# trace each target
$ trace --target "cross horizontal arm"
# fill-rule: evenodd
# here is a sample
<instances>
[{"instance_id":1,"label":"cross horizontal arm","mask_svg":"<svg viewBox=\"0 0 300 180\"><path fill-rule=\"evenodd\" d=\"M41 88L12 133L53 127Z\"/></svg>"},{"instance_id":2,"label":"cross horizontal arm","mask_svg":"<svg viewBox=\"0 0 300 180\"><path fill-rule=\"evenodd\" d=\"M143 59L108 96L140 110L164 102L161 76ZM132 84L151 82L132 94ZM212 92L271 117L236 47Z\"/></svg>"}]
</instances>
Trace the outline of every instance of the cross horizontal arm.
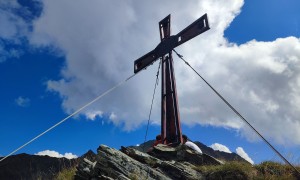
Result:
<instances>
[{"instance_id":1,"label":"cross horizontal arm","mask_svg":"<svg viewBox=\"0 0 300 180\"><path fill-rule=\"evenodd\" d=\"M208 21L207 14L204 14L204 15L195 21L183 30L177 34L178 39L178 43L177 46L178 46L201 34L206 31L210 29Z\"/></svg>"},{"instance_id":2,"label":"cross horizontal arm","mask_svg":"<svg viewBox=\"0 0 300 180\"><path fill-rule=\"evenodd\" d=\"M136 73L145 68L156 61L158 59L158 55L157 57L155 50L153 50L151 51L138 59L134 61L134 73Z\"/></svg>"},{"instance_id":3,"label":"cross horizontal arm","mask_svg":"<svg viewBox=\"0 0 300 180\"><path fill-rule=\"evenodd\" d=\"M208 21L207 14L204 14L204 15L191 24L183 30L176 35L170 36L162 40L155 49L146 54L138 59L134 61L134 73L136 73L145 68L156 61L158 58L163 56L168 53L173 49L178 46L186 42L200 34L210 29Z\"/></svg>"}]
</instances>

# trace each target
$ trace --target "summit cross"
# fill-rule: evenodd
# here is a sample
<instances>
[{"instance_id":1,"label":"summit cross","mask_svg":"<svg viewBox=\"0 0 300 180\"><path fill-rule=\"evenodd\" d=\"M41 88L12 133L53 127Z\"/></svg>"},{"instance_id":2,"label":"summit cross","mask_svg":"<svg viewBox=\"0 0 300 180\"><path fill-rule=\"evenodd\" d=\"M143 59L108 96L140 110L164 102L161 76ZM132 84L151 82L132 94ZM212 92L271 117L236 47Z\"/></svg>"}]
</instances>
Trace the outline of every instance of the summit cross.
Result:
<instances>
[{"instance_id":1,"label":"summit cross","mask_svg":"<svg viewBox=\"0 0 300 180\"><path fill-rule=\"evenodd\" d=\"M162 81L161 102L161 135L163 144L177 144L182 143L182 132L180 122L180 115L179 111L176 84L173 65L172 50L176 47L186 42L200 34L210 29L208 22L207 14L204 15L191 24L176 35L171 35L171 30L170 26L171 20L171 16L169 15L159 22L159 26L160 36L161 41L156 48L143 56L134 61L134 74L146 68L160 58L161 58L162 62L162 70L161 77Z\"/></svg>"}]
</instances>

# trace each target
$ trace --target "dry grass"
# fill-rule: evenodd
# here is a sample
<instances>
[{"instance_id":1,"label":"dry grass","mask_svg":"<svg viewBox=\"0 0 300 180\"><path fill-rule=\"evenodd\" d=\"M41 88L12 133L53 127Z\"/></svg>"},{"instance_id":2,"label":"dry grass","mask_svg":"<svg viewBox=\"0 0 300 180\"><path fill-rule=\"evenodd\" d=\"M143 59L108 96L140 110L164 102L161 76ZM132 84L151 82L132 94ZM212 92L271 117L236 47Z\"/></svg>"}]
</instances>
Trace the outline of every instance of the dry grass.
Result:
<instances>
[{"instance_id":1,"label":"dry grass","mask_svg":"<svg viewBox=\"0 0 300 180\"><path fill-rule=\"evenodd\" d=\"M252 166L251 164L238 162L227 162L227 163L223 165L213 166L200 166L196 168L196 170L202 172L207 178L208 179L241 179L274 180L290 180L297 179L297 173L290 166L281 164L276 162L268 161L267 161L260 164ZM299 170L300 170L300 167L295 167ZM299 180L299 175L298 178Z\"/></svg>"},{"instance_id":2,"label":"dry grass","mask_svg":"<svg viewBox=\"0 0 300 180\"><path fill-rule=\"evenodd\" d=\"M221 165L213 166L215 165L200 166L195 169L198 171L199 171L204 174L207 178L208 179L253 179L253 178L256 174L256 172L254 168L248 163L244 163L238 162L232 161L234 162L230 162L223 164L225 165Z\"/></svg>"},{"instance_id":3,"label":"dry grass","mask_svg":"<svg viewBox=\"0 0 300 180\"><path fill-rule=\"evenodd\" d=\"M267 161L255 166L255 168L258 172L258 178L261 179L283 179L281 180L286 179L288 180L293 179L297 179L297 174L299 179L300 176L294 171L294 169L287 165L282 164L277 162ZM300 171L300 167L296 167L299 171Z\"/></svg>"},{"instance_id":4,"label":"dry grass","mask_svg":"<svg viewBox=\"0 0 300 180\"><path fill-rule=\"evenodd\" d=\"M72 168L65 169L61 171L56 175L55 180L73 180L76 172L76 167L72 167Z\"/></svg>"}]
</instances>

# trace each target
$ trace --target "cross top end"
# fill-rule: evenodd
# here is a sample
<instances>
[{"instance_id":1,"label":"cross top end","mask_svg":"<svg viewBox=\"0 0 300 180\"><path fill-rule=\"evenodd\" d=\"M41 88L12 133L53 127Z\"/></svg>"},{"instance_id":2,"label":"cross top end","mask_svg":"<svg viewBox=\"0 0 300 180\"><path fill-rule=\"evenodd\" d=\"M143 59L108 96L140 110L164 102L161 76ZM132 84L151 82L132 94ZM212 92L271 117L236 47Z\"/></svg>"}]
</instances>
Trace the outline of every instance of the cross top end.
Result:
<instances>
[{"instance_id":1,"label":"cross top end","mask_svg":"<svg viewBox=\"0 0 300 180\"><path fill-rule=\"evenodd\" d=\"M176 35L170 35L170 18L171 16L169 15L159 22L160 34L161 41L156 48L138 59L134 61L134 73L136 73L145 68L157 60L158 58L163 56L169 52L176 47L186 42L204 32L210 29L208 21L207 14L204 14L204 15L195 21Z\"/></svg>"}]
</instances>

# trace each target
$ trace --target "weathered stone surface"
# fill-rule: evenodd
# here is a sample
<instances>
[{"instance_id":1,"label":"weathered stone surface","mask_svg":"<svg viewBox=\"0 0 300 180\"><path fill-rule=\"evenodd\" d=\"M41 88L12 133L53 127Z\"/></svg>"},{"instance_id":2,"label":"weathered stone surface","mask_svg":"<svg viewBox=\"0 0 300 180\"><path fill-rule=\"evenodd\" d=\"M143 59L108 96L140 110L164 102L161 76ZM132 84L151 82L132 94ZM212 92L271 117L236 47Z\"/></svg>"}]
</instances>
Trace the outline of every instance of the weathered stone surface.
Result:
<instances>
[{"instance_id":1,"label":"weathered stone surface","mask_svg":"<svg viewBox=\"0 0 300 180\"><path fill-rule=\"evenodd\" d=\"M109 164L109 167L113 167L114 169L119 170L119 173L124 174L126 177L135 176L135 175L140 178L145 179L169 179L161 173L138 161L119 151L108 147L103 145L101 145L98 149L98 158L99 156L102 161L107 161L105 162Z\"/></svg>"},{"instance_id":2,"label":"weathered stone surface","mask_svg":"<svg viewBox=\"0 0 300 180\"><path fill-rule=\"evenodd\" d=\"M177 160L177 152L176 148L161 144L156 145L158 146L154 146L152 151L148 153L150 154L150 155L160 159L163 160L169 160L167 161L173 160Z\"/></svg>"},{"instance_id":3,"label":"weathered stone surface","mask_svg":"<svg viewBox=\"0 0 300 180\"><path fill-rule=\"evenodd\" d=\"M198 180L205 179L205 178L201 173L194 170L194 166L192 164L186 163L182 163L174 161L163 161L161 165L159 167L164 173L173 179L196 179L200 179Z\"/></svg>"},{"instance_id":4,"label":"weathered stone surface","mask_svg":"<svg viewBox=\"0 0 300 180\"><path fill-rule=\"evenodd\" d=\"M81 163L82 167L78 169L76 175L76 179L103 179L104 177L108 178L117 179L171 179L162 173L130 157L124 153L120 151L108 147L102 144L98 149L98 153L96 157L97 162L94 167L89 163L85 161Z\"/></svg>"},{"instance_id":5,"label":"weathered stone surface","mask_svg":"<svg viewBox=\"0 0 300 180\"><path fill-rule=\"evenodd\" d=\"M144 153L132 148L129 148L121 147L121 151L132 158L144 164L146 164L151 167L155 167L159 166L162 162L163 161L150 155L146 153Z\"/></svg>"},{"instance_id":6,"label":"weathered stone surface","mask_svg":"<svg viewBox=\"0 0 300 180\"><path fill-rule=\"evenodd\" d=\"M87 158L83 158L77 168L78 170L74 179L148 179L206 179L202 173L196 170L196 167L204 164L216 165L221 163L212 157L202 154L190 149L184 145L180 145L176 147L172 147L164 145L155 146L149 154L141 152L133 148L128 148L122 147L121 151L102 145L98 148L98 152L95 156L90 153L90 156L93 161L88 160Z\"/></svg>"},{"instance_id":7,"label":"weathered stone surface","mask_svg":"<svg viewBox=\"0 0 300 180\"><path fill-rule=\"evenodd\" d=\"M122 147L121 151L125 153L129 156L143 163L147 164L153 168L155 168L159 170L165 174L169 177L173 179L204 179L203 175L195 170L195 166L187 162L181 161L183 162L177 162L173 160L169 161L164 161L141 152L132 148L128 148ZM176 148L174 148L170 147L170 148L158 145L160 146L158 147L161 151L168 150L165 152L171 152L176 151Z\"/></svg>"},{"instance_id":8,"label":"weathered stone surface","mask_svg":"<svg viewBox=\"0 0 300 180\"><path fill-rule=\"evenodd\" d=\"M175 148L161 144L156 145L151 152L149 152L150 155L155 157L159 159L170 161L173 160L179 162L188 162L195 165L218 165L222 164L222 162L206 154L200 154L196 151L195 151L184 145L180 145Z\"/></svg>"}]
</instances>

